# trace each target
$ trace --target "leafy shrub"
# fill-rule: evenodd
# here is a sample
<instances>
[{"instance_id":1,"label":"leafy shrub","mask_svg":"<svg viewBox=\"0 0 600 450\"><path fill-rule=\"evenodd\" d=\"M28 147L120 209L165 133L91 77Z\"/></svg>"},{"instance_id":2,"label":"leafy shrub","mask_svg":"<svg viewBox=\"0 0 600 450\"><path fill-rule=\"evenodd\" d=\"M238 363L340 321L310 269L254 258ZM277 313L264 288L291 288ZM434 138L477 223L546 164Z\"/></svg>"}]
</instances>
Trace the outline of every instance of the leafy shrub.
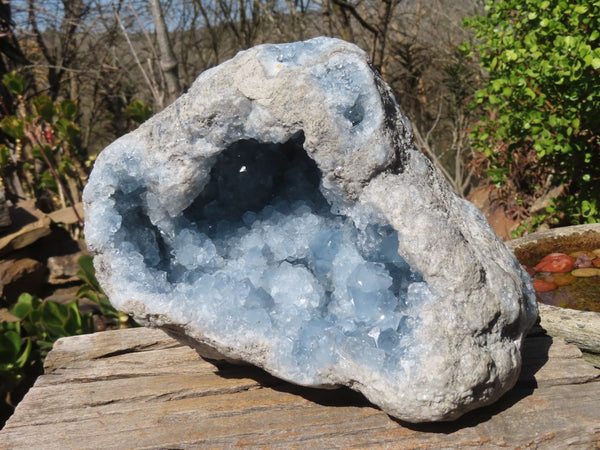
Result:
<instances>
[{"instance_id":1,"label":"leafy shrub","mask_svg":"<svg viewBox=\"0 0 600 450\"><path fill-rule=\"evenodd\" d=\"M24 377L27 364L31 361L32 347L33 349L32 339L28 337L22 338L21 322L2 322L0 325L0 393L5 394L11 391L20 384Z\"/></svg>"},{"instance_id":2,"label":"leafy shrub","mask_svg":"<svg viewBox=\"0 0 600 450\"><path fill-rule=\"evenodd\" d=\"M102 328L126 328L138 326L127 314L114 309L95 276L95 269L93 265L93 258L88 255L82 255L78 261L80 268L77 275L83 283L77 293L77 298L88 298L99 306L101 314Z\"/></svg>"},{"instance_id":3,"label":"leafy shrub","mask_svg":"<svg viewBox=\"0 0 600 450\"><path fill-rule=\"evenodd\" d=\"M486 16L467 20L466 24L475 30L482 67L489 71L488 85L476 93L476 104L486 107L488 114L471 133L474 148L484 153L488 160L488 173L499 187L512 182L513 193L525 208L555 185L565 185L565 192L546 213L546 217L569 223L600 222L600 1L586 0L575 2L564 0L486 0Z\"/></svg>"},{"instance_id":4,"label":"leafy shrub","mask_svg":"<svg viewBox=\"0 0 600 450\"><path fill-rule=\"evenodd\" d=\"M66 305L50 301L45 301L26 293L22 293L9 312L19 320L14 322L0 322L0 393L3 401L0 405L0 423L8 417L14 405L42 372L43 361L57 339L68 336L90 333L94 331L92 313L81 315L76 300Z\"/></svg>"},{"instance_id":5,"label":"leafy shrub","mask_svg":"<svg viewBox=\"0 0 600 450\"><path fill-rule=\"evenodd\" d=\"M23 77L15 73L4 74L2 82L16 98L16 110L14 114L6 114L0 122L3 141L0 145L0 173L8 194L14 198L26 197L37 201L38 205L47 212L60 207L72 206L80 200L82 188L87 179L89 169L88 158L80 150L80 129L75 120L79 113L77 104L70 100L54 101L44 94L26 100L24 96L25 84Z\"/></svg>"},{"instance_id":6,"label":"leafy shrub","mask_svg":"<svg viewBox=\"0 0 600 450\"><path fill-rule=\"evenodd\" d=\"M11 308L10 312L20 319L21 328L25 333L25 339L31 339L34 345L35 351L39 352L40 358L44 359L56 340L64 337L94 332L93 322L91 312L84 315L79 312L78 302L75 300L67 304L63 304L52 301L42 300L24 292L19 298L16 304Z\"/></svg>"},{"instance_id":7,"label":"leafy shrub","mask_svg":"<svg viewBox=\"0 0 600 450\"><path fill-rule=\"evenodd\" d=\"M47 300L42 300L27 293L23 293L9 311L15 318L14 322L5 321L0 323L0 395L3 401L0 401L0 426L10 414L14 405L43 371L43 363L54 342L59 338L101 331L110 328L126 328L138 325L128 316L114 309L98 283L90 256L82 256L78 261L80 268L78 275L83 284L77 292L77 298L87 298L96 303L100 310L100 316L95 316L91 313L81 314L77 299L66 305Z\"/></svg>"}]
</instances>

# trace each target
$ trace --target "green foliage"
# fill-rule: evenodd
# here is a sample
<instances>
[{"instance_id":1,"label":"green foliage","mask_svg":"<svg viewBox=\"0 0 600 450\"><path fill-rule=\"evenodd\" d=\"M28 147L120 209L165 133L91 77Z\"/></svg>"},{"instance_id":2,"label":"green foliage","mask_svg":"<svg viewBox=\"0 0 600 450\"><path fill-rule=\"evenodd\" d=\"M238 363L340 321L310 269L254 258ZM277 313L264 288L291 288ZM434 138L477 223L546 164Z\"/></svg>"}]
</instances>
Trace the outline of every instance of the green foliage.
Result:
<instances>
[{"instance_id":1,"label":"green foliage","mask_svg":"<svg viewBox=\"0 0 600 450\"><path fill-rule=\"evenodd\" d=\"M10 393L33 381L42 371L43 362L54 343L58 338L100 331L109 328L124 328L138 326L127 315L114 309L97 281L91 256L80 257L78 276L83 283L77 293L77 298L86 298L95 302L100 307L100 315L95 322L92 313L81 314L77 300L64 304L43 300L26 293L22 294L8 312L14 316L15 322L0 322L0 397L10 399ZM3 406L0 401L0 413Z\"/></svg>"},{"instance_id":2,"label":"green foliage","mask_svg":"<svg viewBox=\"0 0 600 450\"><path fill-rule=\"evenodd\" d=\"M552 215L550 210L546 212L549 214L539 214L531 216L530 218L519 225L515 231L511 232L511 237L516 238L521 237L532 232L537 231L538 227L542 225L548 221L548 217Z\"/></svg>"},{"instance_id":3,"label":"green foliage","mask_svg":"<svg viewBox=\"0 0 600 450\"><path fill-rule=\"evenodd\" d=\"M21 326L20 322L2 322L0 325L0 393L10 392L22 381L27 364L30 359L33 347L31 338L23 338L21 332Z\"/></svg>"},{"instance_id":4,"label":"green foliage","mask_svg":"<svg viewBox=\"0 0 600 450\"><path fill-rule=\"evenodd\" d=\"M60 104L59 109L60 107L60 115L70 122L76 119L78 112L77 104L71 100L63 100Z\"/></svg>"},{"instance_id":5,"label":"green foliage","mask_svg":"<svg viewBox=\"0 0 600 450\"><path fill-rule=\"evenodd\" d=\"M43 360L58 338L94 332L92 314L90 313L83 315L79 312L78 305L76 300L66 305L51 301L45 301L24 292L9 312L20 319L21 328L33 342Z\"/></svg>"},{"instance_id":6,"label":"green foliage","mask_svg":"<svg viewBox=\"0 0 600 450\"><path fill-rule=\"evenodd\" d=\"M57 111L55 107L54 103L51 98L45 95L40 95L40 96L32 100L32 105L36 114L41 117L44 121L51 124L57 115Z\"/></svg>"},{"instance_id":7,"label":"green foliage","mask_svg":"<svg viewBox=\"0 0 600 450\"><path fill-rule=\"evenodd\" d=\"M138 326L128 315L114 309L100 285L95 275L95 270L92 257L83 254L78 261L80 268L77 275L83 283L77 293L77 298L88 298L98 305L100 309L102 317L108 321L109 325L113 325L119 328L126 328L134 326Z\"/></svg>"},{"instance_id":8,"label":"green foliage","mask_svg":"<svg viewBox=\"0 0 600 450\"><path fill-rule=\"evenodd\" d=\"M107 297L98 282L95 275L95 270L92 257L83 254L78 260L78 264L80 268L77 273L77 276L83 281L83 285L77 290L77 298L85 297L95 302L101 309L101 313L114 318L117 313L109 302Z\"/></svg>"},{"instance_id":9,"label":"green foliage","mask_svg":"<svg viewBox=\"0 0 600 450\"><path fill-rule=\"evenodd\" d=\"M14 72L8 73L3 76L2 82L12 94L17 95L23 95L25 88L25 82L23 77Z\"/></svg>"},{"instance_id":10,"label":"green foliage","mask_svg":"<svg viewBox=\"0 0 600 450\"><path fill-rule=\"evenodd\" d=\"M26 99L19 94L16 100L16 111L14 115L7 115L0 122L4 142L0 147L0 174L3 180L9 180L20 185L18 187L5 183L5 187L12 196L22 192L30 199L51 198L55 209L72 205L80 200L82 188L87 178L86 158L80 153L80 129L75 121L78 115L78 105L72 100L53 101L48 95L40 95L31 99ZM23 77L15 73L4 75L3 82L12 93L22 93L25 83Z\"/></svg>"},{"instance_id":11,"label":"green foliage","mask_svg":"<svg viewBox=\"0 0 600 450\"><path fill-rule=\"evenodd\" d=\"M1 124L2 130L7 134L14 139L23 139L25 135L24 129L24 125L23 121L14 116L7 116L2 119Z\"/></svg>"},{"instance_id":12,"label":"green foliage","mask_svg":"<svg viewBox=\"0 0 600 450\"><path fill-rule=\"evenodd\" d=\"M13 322L0 322L0 396L8 399L11 392L27 379L34 379L41 372L44 359L56 340L63 337L94 332L94 327L91 313L83 315L79 312L76 300L66 305L50 301L45 301L24 292L11 308L10 312L17 320Z\"/></svg>"},{"instance_id":13,"label":"green foliage","mask_svg":"<svg viewBox=\"0 0 600 450\"><path fill-rule=\"evenodd\" d=\"M543 178L551 175L556 183L564 183L568 194L556 200L556 213L568 223L599 222L600 169L600 0L586 0L574 3L563 0L487 0L487 15L466 21L467 25L475 30L482 66L489 71L489 81L484 89L477 92L475 103L485 107L489 113L474 129L471 135L474 147L485 154L489 161L489 174L498 185L506 183L511 175L518 172L521 179L513 181L522 191L527 190L534 195ZM521 164L524 158L528 159L527 170L519 172L512 169L515 165Z\"/></svg>"},{"instance_id":14,"label":"green foliage","mask_svg":"<svg viewBox=\"0 0 600 450\"><path fill-rule=\"evenodd\" d=\"M130 119L139 124L144 122L151 117L152 113L151 107L147 104L139 100L132 100L126 109L126 114Z\"/></svg>"},{"instance_id":15,"label":"green foliage","mask_svg":"<svg viewBox=\"0 0 600 450\"><path fill-rule=\"evenodd\" d=\"M4 166L4 165L9 163L10 161L10 150L4 145L0 145L0 166Z\"/></svg>"}]
</instances>

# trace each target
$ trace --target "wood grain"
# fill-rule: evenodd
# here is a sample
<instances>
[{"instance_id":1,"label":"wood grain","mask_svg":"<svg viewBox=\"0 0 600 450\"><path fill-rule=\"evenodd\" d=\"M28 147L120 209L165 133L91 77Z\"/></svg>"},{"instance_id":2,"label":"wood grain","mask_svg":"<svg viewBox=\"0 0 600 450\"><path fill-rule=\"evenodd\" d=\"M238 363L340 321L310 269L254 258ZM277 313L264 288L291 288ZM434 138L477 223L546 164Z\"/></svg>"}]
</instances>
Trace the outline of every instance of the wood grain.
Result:
<instances>
[{"instance_id":1,"label":"wood grain","mask_svg":"<svg viewBox=\"0 0 600 450\"><path fill-rule=\"evenodd\" d=\"M569 343L575 344L579 348L591 353L600 354L600 313L585 311L581 311L565 308L561 308L549 305L540 304L540 325L546 330L549 335L557 337L563 337Z\"/></svg>"},{"instance_id":2,"label":"wood grain","mask_svg":"<svg viewBox=\"0 0 600 450\"><path fill-rule=\"evenodd\" d=\"M453 423L414 425L398 422L371 405L360 395L347 389L319 390L290 385L252 367L230 366L215 367L159 330L140 328L67 338L58 341L46 360L45 375L41 376L0 433L0 448L230 448L234 447L337 448L361 447L376 448L516 448L596 448L600 443L600 372L582 359L580 350L560 339L540 334L526 338L523 372L517 385L494 405L474 411Z\"/></svg>"}]
</instances>

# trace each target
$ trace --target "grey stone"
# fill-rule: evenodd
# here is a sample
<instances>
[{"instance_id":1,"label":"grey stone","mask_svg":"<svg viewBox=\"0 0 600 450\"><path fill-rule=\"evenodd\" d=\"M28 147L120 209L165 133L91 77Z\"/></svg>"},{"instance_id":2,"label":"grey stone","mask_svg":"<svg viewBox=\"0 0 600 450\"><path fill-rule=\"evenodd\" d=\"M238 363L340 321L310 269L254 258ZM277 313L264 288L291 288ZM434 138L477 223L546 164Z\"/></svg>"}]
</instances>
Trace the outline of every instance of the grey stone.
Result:
<instances>
[{"instance_id":1,"label":"grey stone","mask_svg":"<svg viewBox=\"0 0 600 450\"><path fill-rule=\"evenodd\" d=\"M39 292L45 281L46 273L46 267L40 262L30 258L21 258L17 259L9 259L0 261L0 299L7 305L11 305L16 302L19 296L25 292L35 295Z\"/></svg>"},{"instance_id":2,"label":"grey stone","mask_svg":"<svg viewBox=\"0 0 600 450\"><path fill-rule=\"evenodd\" d=\"M522 339L538 314L530 279L474 206L456 196L430 162L414 147L410 126L381 77L373 70L363 50L342 41L320 37L303 43L257 46L202 74L184 96L133 132L114 142L100 154L84 193L87 244L95 259L98 278L114 305L147 325L163 328L194 347L207 358L249 362L293 383L322 387L351 386L394 417L411 422L453 420L471 409L492 403L515 384L520 369Z\"/></svg>"},{"instance_id":3,"label":"grey stone","mask_svg":"<svg viewBox=\"0 0 600 450\"><path fill-rule=\"evenodd\" d=\"M80 257L85 253L82 252L79 252L70 254L57 256L52 256L47 259L46 265L49 273L48 280L49 284L58 284L78 280L77 274L80 269L78 262Z\"/></svg>"},{"instance_id":4,"label":"grey stone","mask_svg":"<svg viewBox=\"0 0 600 450\"><path fill-rule=\"evenodd\" d=\"M33 244L42 238L52 233L51 225L51 221L47 216L42 218L20 228L16 231L0 238L0 256L6 255L17 250L25 248Z\"/></svg>"}]
</instances>

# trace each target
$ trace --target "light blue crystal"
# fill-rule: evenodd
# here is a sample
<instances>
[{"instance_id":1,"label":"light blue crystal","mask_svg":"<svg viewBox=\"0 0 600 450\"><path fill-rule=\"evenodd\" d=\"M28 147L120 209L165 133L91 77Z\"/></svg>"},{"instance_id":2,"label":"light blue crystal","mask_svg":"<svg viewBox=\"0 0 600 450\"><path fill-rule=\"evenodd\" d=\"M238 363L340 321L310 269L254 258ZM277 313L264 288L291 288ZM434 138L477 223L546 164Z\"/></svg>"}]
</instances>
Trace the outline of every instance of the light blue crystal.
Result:
<instances>
[{"instance_id":1,"label":"light blue crystal","mask_svg":"<svg viewBox=\"0 0 600 450\"><path fill-rule=\"evenodd\" d=\"M194 310L200 297L206 300L205 310L226 311L227 320L220 325L241 332L259 332L265 336L289 335L294 343L291 358L298 361L311 360L315 370L338 358L339 341L350 340L341 347L353 353L373 347L373 360L384 365L385 355L397 351L391 343L400 341L399 334L407 333L400 325L407 303L424 301L427 294L411 287L421 279L398 254L398 235L384 223L371 223L365 228L357 227L352 218L335 213L319 190L320 173L300 145L292 141L280 146L240 140L217 158L210 181L192 205L162 229L150 222L148 212L152 196L147 193L142 177L134 176L139 167L132 158L126 159L127 171L106 171L100 174L119 186L123 177L126 187L113 194L117 214L107 215L106 225L109 230L116 229L114 240L115 263L125 284L140 286L153 291L158 283L164 292L178 293L182 309ZM380 339L371 335L374 328L385 330ZM279 356L287 358L283 346Z\"/></svg>"}]
</instances>

